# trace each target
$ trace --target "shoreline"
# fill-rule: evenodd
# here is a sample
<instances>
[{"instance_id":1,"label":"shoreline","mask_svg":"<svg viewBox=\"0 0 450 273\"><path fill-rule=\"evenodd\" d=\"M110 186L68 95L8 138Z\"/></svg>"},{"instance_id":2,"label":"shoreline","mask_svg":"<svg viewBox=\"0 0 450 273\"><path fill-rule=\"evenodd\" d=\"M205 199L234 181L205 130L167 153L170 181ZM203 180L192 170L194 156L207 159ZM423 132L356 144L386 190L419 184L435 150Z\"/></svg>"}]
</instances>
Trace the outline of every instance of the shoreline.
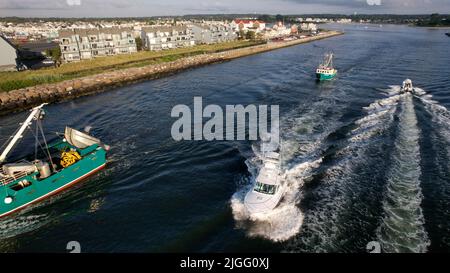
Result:
<instances>
[{"instance_id":1,"label":"shoreline","mask_svg":"<svg viewBox=\"0 0 450 273\"><path fill-rule=\"evenodd\" d=\"M107 89L111 89L145 80L150 80L159 78L193 68L210 64L222 62L256 54L301 44L341 35L345 33L337 31L328 31L318 35L290 41L276 42L270 42L266 44L258 45L214 53L197 55L190 57L185 57L175 61L139 67L129 68L88 76L78 78L55 83L38 85L30 87L0 93L0 115L21 111L43 103L52 103L70 100L79 97L106 91Z\"/></svg>"}]
</instances>

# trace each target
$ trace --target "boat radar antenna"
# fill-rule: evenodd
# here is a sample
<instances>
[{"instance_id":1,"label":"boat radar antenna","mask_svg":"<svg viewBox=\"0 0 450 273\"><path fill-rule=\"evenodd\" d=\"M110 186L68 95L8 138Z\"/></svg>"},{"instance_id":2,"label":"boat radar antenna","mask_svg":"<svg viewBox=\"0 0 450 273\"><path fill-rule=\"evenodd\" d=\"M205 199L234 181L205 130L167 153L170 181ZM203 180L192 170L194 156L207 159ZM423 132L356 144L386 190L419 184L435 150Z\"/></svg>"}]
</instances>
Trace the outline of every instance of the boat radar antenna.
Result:
<instances>
[{"instance_id":1,"label":"boat radar antenna","mask_svg":"<svg viewBox=\"0 0 450 273\"><path fill-rule=\"evenodd\" d=\"M35 119L39 119L42 111L43 106L44 106L48 103L44 103L32 109L30 114L27 118L22 124L11 140L3 151L0 156L0 163L3 163L8 155L17 143L23 136L23 134L28 127L32 124L32 120Z\"/></svg>"}]
</instances>

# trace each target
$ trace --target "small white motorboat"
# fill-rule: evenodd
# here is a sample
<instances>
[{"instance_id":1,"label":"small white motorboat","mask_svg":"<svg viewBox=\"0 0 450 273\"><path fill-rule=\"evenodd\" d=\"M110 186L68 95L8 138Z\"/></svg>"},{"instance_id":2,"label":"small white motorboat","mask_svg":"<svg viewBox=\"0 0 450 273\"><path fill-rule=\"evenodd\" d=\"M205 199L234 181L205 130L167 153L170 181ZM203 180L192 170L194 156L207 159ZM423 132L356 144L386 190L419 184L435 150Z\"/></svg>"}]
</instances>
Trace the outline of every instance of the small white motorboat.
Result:
<instances>
[{"instance_id":1,"label":"small white motorboat","mask_svg":"<svg viewBox=\"0 0 450 273\"><path fill-rule=\"evenodd\" d=\"M401 93L406 93L408 92L413 93L414 91L413 84L412 86L412 81L409 79L407 79L404 81L403 82L401 90Z\"/></svg>"},{"instance_id":2,"label":"small white motorboat","mask_svg":"<svg viewBox=\"0 0 450 273\"><path fill-rule=\"evenodd\" d=\"M277 151L272 152L264 152L263 164L256 178L252 189L245 195L244 203L247 210L252 214L262 214L271 211L277 206L283 195L284 191L284 185L281 178L280 155Z\"/></svg>"}]
</instances>

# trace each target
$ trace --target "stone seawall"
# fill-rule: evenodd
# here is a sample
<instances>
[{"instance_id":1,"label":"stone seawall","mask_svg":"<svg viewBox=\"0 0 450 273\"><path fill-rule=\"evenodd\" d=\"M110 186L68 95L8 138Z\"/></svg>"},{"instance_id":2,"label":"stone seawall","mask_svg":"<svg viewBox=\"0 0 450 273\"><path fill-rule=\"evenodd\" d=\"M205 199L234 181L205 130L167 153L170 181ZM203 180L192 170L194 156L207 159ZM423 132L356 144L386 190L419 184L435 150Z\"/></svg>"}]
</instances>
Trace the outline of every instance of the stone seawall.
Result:
<instances>
[{"instance_id":1,"label":"stone seawall","mask_svg":"<svg viewBox=\"0 0 450 273\"><path fill-rule=\"evenodd\" d=\"M128 83L134 82L145 79L152 79L202 65L225 61L241 57L308 42L322 39L342 34L341 32L330 31L316 36L291 41L277 42L273 42L261 45L226 51L217 53L205 54L184 58L171 62L113 71L50 84L46 84L14 90L0 93L0 114L4 114L29 108L45 102L49 103L66 100L82 96L99 92Z\"/></svg>"}]
</instances>

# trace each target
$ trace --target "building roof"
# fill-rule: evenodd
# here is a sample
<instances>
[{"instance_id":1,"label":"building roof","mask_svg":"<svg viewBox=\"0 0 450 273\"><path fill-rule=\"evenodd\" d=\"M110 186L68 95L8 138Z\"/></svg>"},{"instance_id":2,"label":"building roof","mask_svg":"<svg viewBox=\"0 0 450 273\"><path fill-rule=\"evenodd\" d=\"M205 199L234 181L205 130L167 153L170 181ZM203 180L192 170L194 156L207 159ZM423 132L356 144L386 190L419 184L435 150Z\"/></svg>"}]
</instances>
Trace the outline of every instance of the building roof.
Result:
<instances>
[{"instance_id":1,"label":"building roof","mask_svg":"<svg viewBox=\"0 0 450 273\"><path fill-rule=\"evenodd\" d=\"M43 52L48 49L52 49L59 46L58 45L58 44L54 42L49 42L44 40L40 40L42 41L29 42L21 45L21 49L33 52Z\"/></svg>"},{"instance_id":2,"label":"building roof","mask_svg":"<svg viewBox=\"0 0 450 273\"><path fill-rule=\"evenodd\" d=\"M207 23L193 23L192 26L196 26L203 29L208 30L226 30L232 27L229 26L224 24L218 24L220 23L215 24Z\"/></svg>"},{"instance_id":3,"label":"building roof","mask_svg":"<svg viewBox=\"0 0 450 273\"><path fill-rule=\"evenodd\" d=\"M120 34L124 32L134 32L133 28L127 27L123 27L125 28L111 28L91 29L80 29L60 30L59 33L59 37L68 37L75 34L75 35L86 36L90 35L109 34Z\"/></svg>"},{"instance_id":4,"label":"building roof","mask_svg":"<svg viewBox=\"0 0 450 273\"><path fill-rule=\"evenodd\" d=\"M177 25L175 26L158 26L142 27L142 31L147 32L164 32L181 31L185 31L187 30L187 26L183 25Z\"/></svg>"},{"instance_id":5,"label":"building roof","mask_svg":"<svg viewBox=\"0 0 450 273\"><path fill-rule=\"evenodd\" d=\"M237 24L243 23L244 24L258 23L262 24L260 23L266 23L263 21L258 20L242 19L236 19L233 21Z\"/></svg>"}]
</instances>

